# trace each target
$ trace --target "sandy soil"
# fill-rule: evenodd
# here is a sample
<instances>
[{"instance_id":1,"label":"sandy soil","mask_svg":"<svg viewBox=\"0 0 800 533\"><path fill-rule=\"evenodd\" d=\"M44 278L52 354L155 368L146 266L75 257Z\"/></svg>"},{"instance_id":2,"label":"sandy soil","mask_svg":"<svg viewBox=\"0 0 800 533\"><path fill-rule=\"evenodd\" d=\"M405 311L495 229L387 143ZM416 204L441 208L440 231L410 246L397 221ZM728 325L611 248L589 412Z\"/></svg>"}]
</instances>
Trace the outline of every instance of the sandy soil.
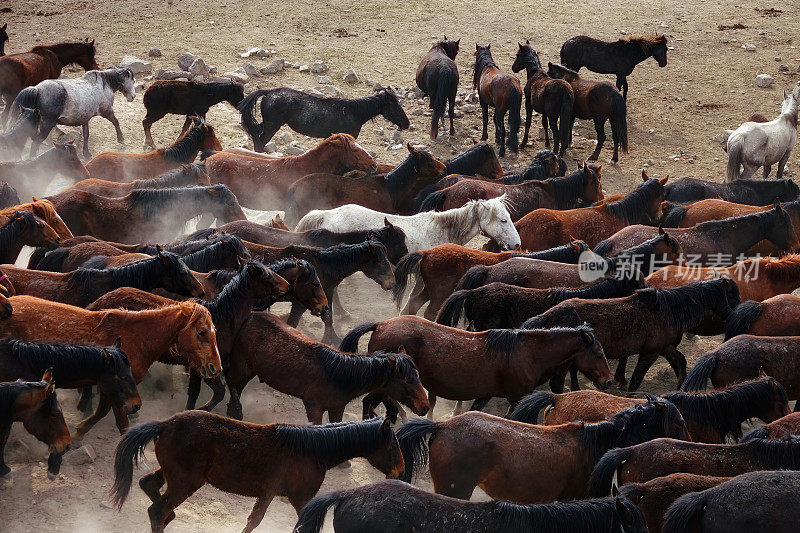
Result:
<instances>
[{"instance_id":1,"label":"sandy soil","mask_svg":"<svg viewBox=\"0 0 800 533\"><path fill-rule=\"evenodd\" d=\"M633 188L644 165L652 176L693 177L720 180L724 172L724 153L712 138L726 128L734 128L754 111L773 118L779 109L782 89L796 83L800 54L791 40L800 28L796 3L788 1L763 2L701 1L680 7L670 2L591 1L578 3L479 1L446 2L294 1L290 3L182 0L163 2L76 0L34 1L12 0L1 5L0 22L9 21L8 52L27 50L33 45L86 37L97 39L100 66L114 65L127 53L146 58L150 46L160 47L164 57L152 59L155 68L176 68L175 58L185 50L198 54L223 73L243 63L236 54L253 46L277 50L277 57L309 64L318 58L328 62L334 82L351 97L370 91L363 83L350 87L340 78L351 65L361 77L386 85L413 86L416 65L434 38L443 34L462 39L462 53L458 58L462 88L470 87L473 43L491 41L495 59L503 68L509 68L519 40L530 39L543 61L558 60L558 49L566 38L583 33L611 40L630 33L665 32L670 38L669 66L660 70L652 60L641 65L629 80L628 118L631 153L622 156L620 166L603 166L603 181L609 194ZM12 479L0 481L0 531L147 531L146 499L137 486L120 514L101 505L112 480L112 455L118 436L110 416L96 427L85 440L98 454L94 464L75 464L68 457L56 482L45 479L45 447L15 426L5 455L15 471ZM206 486L180 507L170 531L239 531L244 524L253 502ZM138 421L167 417L183 407L186 378L179 369L155 366L141 388L145 402ZM340 293L355 319L338 323L340 334L361 320L395 316L389 295L360 275L346 280ZM247 421L305 423L300 402L252 382L243 396ZM403 134L406 140L429 146L438 157L447 158L469 146L480 127L479 114L468 114L457 120L457 137L442 137L431 145L426 135L429 118L412 113L425 107L409 101L405 104L415 129ZM130 150L139 151L143 142L141 97L130 103L119 97L115 108ZM208 114L225 147L248 145L235 110L222 104ZM394 127L380 119L365 126L359 141L385 162L399 162L404 152L389 150L383 136L391 137ZM330 471L322 490L354 486L379 479L379 474L362 460L354 460L350 468ZM296 520L293 509L286 502L275 499L258 531L288 531ZM255 80L249 87L318 86L311 76L292 70ZM119 149L111 125L98 117L91 122L91 150ZM641 389L659 394L674 387L674 377L665 362L657 362ZM594 136L593 125L579 122L569 159L580 160L592 153ZM182 119L168 118L154 125L155 142L168 145L177 134ZM691 360L719 343L720 338L685 341L681 348ZM78 422L74 391L60 392L69 425ZM533 147L503 162L507 169L526 164L543 143L538 140ZM754 78L760 71L775 75L775 84L766 90L754 87ZM323 330L318 320L303 319L301 329L319 338ZM447 416L453 403L439 401L436 416ZM353 402L345 417L356 419L361 406ZM296 135L302 146L310 147L316 142ZM755 53L742 50L742 43L756 44ZM733 30L718 29L735 23L746 27ZM788 164L793 171L800 162L795 155ZM490 407L499 413L506 407L498 402ZM607 162L611 153L607 148L600 157ZM789 72L778 72L780 64L788 64ZM267 61L251 59L259 67Z\"/></svg>"}]
</instances>

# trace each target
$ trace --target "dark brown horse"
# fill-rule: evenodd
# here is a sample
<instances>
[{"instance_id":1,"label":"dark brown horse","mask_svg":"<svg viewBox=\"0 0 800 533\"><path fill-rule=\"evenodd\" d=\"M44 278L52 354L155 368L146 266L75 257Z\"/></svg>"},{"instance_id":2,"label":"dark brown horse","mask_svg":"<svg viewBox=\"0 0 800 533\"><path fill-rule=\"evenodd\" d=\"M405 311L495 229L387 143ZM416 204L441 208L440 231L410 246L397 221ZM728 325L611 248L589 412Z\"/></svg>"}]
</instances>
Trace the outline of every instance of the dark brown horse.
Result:
<instances>
[{"instance_id":1,"label":"dark brown horse","mask_svg":"<svg viewBox=\"0 0 800 533\"><path fill-rule=\"evenodd\" d=\"M616 164L618 160L618 155L620 148L624 154L628 152L627 112L625 99L610 83L594 81L584 79L574 71L557 64L548 63L548 76L552 78L561 78L568 82L572 87L575 99L574 110L574 117L581 119L593 119L597 136L597 145L593 154L589 157L589 161L597 161L606 138L604 130L605 122L610 120L614 150L611 163Z\"/></svg>"},{"instance_id":2,"label":"dark brown horse","mask_svg":"<svg viewBox=\"0 0 800 533\"><path fill-rule=\"evenodd\" d=\"M444 128L444 120L445 106L449 101L450 136L455 135L454 122L454 111L455 99L459 81L459 74L455 59L459 49L460 39L456 41L448 40L445 35L443 40L433 45L417 67L416 76L416 84L422 92L429 96L429 106L432 110L430 137L434 141L438 135L438 124L441 119Z\"/></svg>"},{"instance_id":3,"label":"dark brown horse","mask_svg":"<svg viewBox=\"0 0 800 533\"><path fill-rule=\"evenodd\" d=\"M419 370L421 382L428 391L431 419L437 396L460 401L496 396L507 398L512 408L528 392L546 381L556 369L572 364L600 387L605 387L611 376L601 345L589 327L559 328L544 330L493 330L476 333L443 326L416 316L406 315L381 322L367 322L355 327L342 341L340 349L350 352L357 352L359 339L368 332L373 332L368 345L368 352L379 350L394 351L404 348Z\"/></svg>"},{"instance_id":4,"label":"dark brown horse","mask_svg":"<svg viewBox=\"0 0 800 533\"><path fill-rule=\"evenodd\" d=\"M527 180L519 184L509 185L474 179L464 179L446 188L431 193L420 205L420 211L431 210L443 211L463 206L469 201L497 197L505 194L512 220L516 221L532 211L539 208L562 209L575 208L578 204L589 205L604 198L601 180L601 166L585 165L568 176L548 179L543 181Z\"/></svg>"},{"instance_id":5,"label":"dark brown horse","mask_svg":"<svg viewBox=\"0 0 800 533\"><path fill-rule=\"evenodd\" d=\"M405 533L411 531L423 531L431 533L448 533L454 531L477 533L513 533L529 527L535 531L570 533L593 531L629 533L644 533L646 529L644 517L634 504L624 498L608 498L583 501L523 506L501 501L469 502L431 493L401 481L387 480L351 489L334 491L314 498L301 511L294 533L320 533L325 520L325 515L330 507L335 507L333 522L334 530L339 533L360 532Z\"/></svg>"},{"instance_id":6,"label":"dark brown horse","mask_svg":"<svg viewBox=\"0 0 800 533\"><path fill-rule=\"evenodd\" d=\"M552 130L554 152L562 157L571 143L572 133L574 98L573 90L570 84L563 80L550 78L546 72L541 68L538 55L526 40L526 44L519 43L519 48L512 69L515 73L525 69L527 73L527 81L524 91L525 95L526 113L525 131L521 146L525 146L528 140L532 114L534 110L542 115L542 126L545 136L545 146L550 148L550 138L548 127Z\"/></svg>"},{"instance_id":7,"label":"dark brown horse","mask_svg":"<svg viewBox=\"0 0 800 533\"><path fill-rule=\"evenodd\" d=\"M231 394L231 401L228 406L228 416L242 418L240 395L245 386L255 377L274 389L302 400L310 423L320 424L326 411L331 422L341 422L345 407L352 400L366 393L381 393L407 406L415 413L422 415L428 413L428 401L420 383L418 372L412 360L402 353L377 353L362 355L344 353L318 342L280 320L274 314L257 312L252 314L240 330L232 349L237 353L225 375Z\"/></svg>"},{"instance_id":8,"label":"dark brown horse","mask_svg":"<svg viewBox=\"0 0 800 533\"><path fill-rule=\"evenodd\" d=\"M46 79L55 79L59 77L63 68L72 63L77 63L86 71L100 69L95 59L96 50L93 40L89 42L64 43L34 47L30 52L11 54L0 58L0 96L5 97L6 105L0 119L0 125L4 125L7 120L12 103L20 91L26 87L35 85Z\"/></svg>"},{"instance_id":9,"label":"dark brown horse","mask_svg":"<svg viewBox=\"0 0 800 533\"><path fill-rule=\"evenodd\" d=\"M473 89L477 90L482 111L482 118L483 128L481 141L487 140L488 112L489 105L494 107L495 143L498 147L499 156L504 158L506 145L515 154L518 150L519 143L520 113L523 94L519 80L514 76L500 70L495 63L491 54L490 45L484 46L476 44L474 75L473 80ZM507 132L503 122L507 112L509 115Z\"/></svg>"},{"instance_id":10,"label":"dark brown horse","mask_svg":"<svg viewBox=\"0 0 800 533\"><path fill-rule=\"evenodd\" d=\"M94 178L85 179L74 184L70 189L86 191L100 196L111 197L124 197L133 190L144 189L159 189L192 186L209 186L210 182L202 164L183 164L180 168L169 171L159 177L132 181L123 183Z\"/></svg>"},{"instance_id":11,"label":"dark brown horse","mask_svg":"<svg viewBox=\"0 0 800 533\"><path fill-rule=\"evenodd\" d=\"M686 373L686 358L677 348L685 332L698 325L708 311L712 311L724 320L739 302L738 286L727 277L714 280L702 281L674 289L642 289L627 297L603 299L573 299L562 302L541 315L532 318L523 323L522 328L539 328L559 326L576 326L586 321L593 327L610 359L620 359L615 376L621 390L626 386L625 365L628 356L640 354L629 387L631 391L637 390L647 371L660 355L667 360L675 373L679 386L683 383ZM563 381L555 377L550 384L554 392L563 392ZM577 377L573 371L572 390L578 390Z\"/></svg>"},{"instance_id":12,"label":"dark brown horse","mask_svg":"<svg viewBox=\"0 0 800 533\"><path fill-rule=\"evenodd\" d=\"M406 215L414 214L414 199L422 188L436 181L445 170L445 166L428 152L423 150L418 150L408 143L409 156L387 174L364 174L355 172L344 176L328 173L309 174L294 182L287 191L285 211L287 224L293 226L310 211L316 209L329 209L348 204L358 204L382 212Z\"/></svg>"},{"instance_id":13,"label":"dark brown horse","mask_svg":"<svg viewBox=\"0 0 800 533\"><path fill-rule=\"evenodd\" d=\"M800 194L800 187L790 179L773 179L769 180L755 179L742 179L729 183L712 182L694 178L681 178L669 184L665 190L665 200L678 203L690 203L709 198L717 198L736 203L752 205L773 205L776 201L785 202L797 199Z\"/></svg>"},{"instance_id":14,"label":"dark brown horse","mask_svg":"<svg viewBox=\"0 0 800 533\"><path fill-rule=\"evenodd\" d=\"M800 435L800 412L794 412L749 432L743 436L740 442L745 442L755 439L788 440L794 435Z\"/></svg>"},{"instance_id":15,"label":"dark brown horse","mask_svg":"<svg viewBox=\"0 0 800 533\"><path fill-rule=\"evenodd\" d=\"M6 476L11 470L4 461L4 450L13 422L21 421L28 432L47 445L50 453L48 460L48 477L53 480L59 472L63 454L67 451L71 443L71 438L58 401L51 370L47 370L38 382L15 381L8 383L0 383L0 477Z\"/></svg>"},{"instance_id":16,"label":"dark brown horse","mask_svg":"<svg viewBox=\"0 0 800 533\"><path fill-rule=\"evenodd\" d=\"M617 89L622 91L624 97L627 101L628 85L626 77L632 73L636 65L650 57L654 58L660 67L665 67L667 63L667 39L665 35L637 36L632 36L626 39L620 39L615 42L606 42L583 35L568 39L563 45L560 52L561 63L576 72L584 66L591 71L603 74L615 74L617 78L616 83Z\"/></svg>"},{"instance_id":17,"label":"dark brown horse","mask_svg":"<svg viewBox=\"0 0 800 533\"><path fill-rule=\"evenodd\" d=\"M166 525L175 518L174 509L207 483L227 492L257 499L243 531L249 533L260 524L274 496L286 496L298 513L320 488L328 470L348 459L362 457L388 477L395 478L404 468L403 458L394 433L388 421L379 420L333 424L312 427L281 424L261 425L242 422L199 411L187 411L165 420L148 422L131 429L118 443L115 459L115 478L111 493L112 502L120 509L128 497L133 477L133 468L149 442L155 441L155 452L159 468L140 479L139 485L153 503L148 509L152 532L163 532ZM163 494L160 489L166 484Z\"/></svg>"},{"instance_id":18,"label":"dark brown horse","mask_svg":"<svg viewBox=\"0 0 800 533\"><path fill-rule=\"evenodd\" d=\"M754 301L748 301L744 302L736 308L726 322L726 340L742 334L747 334L759 336L795 336L800 335L800 327L798 327L798 319L800 319L800 297L789 294L781 294L760 302Z\"/></svg>"},{"instance_id":19,"label":"dark brown horse","mask_svg":"<svg viewBox=\"0 0 800 533\"><path fill-rule=\"evenodd\" d=\"M90 176L110 181L127 182L139 179L153 179L184 164L192 163L200 152L206 150L222 150L221 144L215 134L214 128L203 120L195 119L191 128L183 134L170 146L142 154L127 153L107 151L97 155L90 160L86 166Z\"/></svg>"},{"instance_id":20,"label":"dark brown horse","mask_svg":"<svg viewBox=\"0 0 800 533\"><path fill-rule=\"evenodd\" d=\"M574 423L548 427L525 424L478 412L469 412L439 423L424 419L415 419L405 423L397 433L406 468L401 480L411 481L415 470L429 461L431 477L435 493L469 500L475 487L481 487L491 498L520 503L539 503L582 498L585 494L590 475L596 463L609 449L628 446L660 437L689 438L684 422L675 405L654 399L647 404L620 411L612 420L592 424Z\"/></svg>"}]
</instances>

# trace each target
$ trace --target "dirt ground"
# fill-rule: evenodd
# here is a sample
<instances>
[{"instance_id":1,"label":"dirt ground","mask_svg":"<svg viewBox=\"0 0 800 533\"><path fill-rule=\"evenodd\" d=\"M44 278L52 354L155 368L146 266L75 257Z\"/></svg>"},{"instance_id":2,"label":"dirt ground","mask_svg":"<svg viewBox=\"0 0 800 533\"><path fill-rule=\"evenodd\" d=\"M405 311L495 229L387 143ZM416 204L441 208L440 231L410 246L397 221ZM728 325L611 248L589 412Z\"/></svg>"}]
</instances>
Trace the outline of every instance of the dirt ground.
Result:
<instances>
[{"instance_id":1,"label":"dirt ground","mask_svg":"<svg viewBox=\"0 0 800 533\"><path fill-rule=\"evenodd\" d=\"M262 1L202 0L137 1L61 0L41 1L9 0L0 4L0 23L9 22L7 53L27 50L34 45L87 37L96 39L100 67L117 64L126 53L152 61L154 68L176 69L176 56L185 50L198 54L222 73L242 65L237 53L254 46L277 50L276 57L307 64L320 58L330 65L332 81L350 97L369 94L365 84L348 85L340 78L352 66L361 78L395 86L412 87L417 63L436 37L461 38L462 51L457 59L463 89L470 88L473 44L491 42L495 60L503 68L509 68L518 42L529 38L543 61L557 61L560 44L572 35L587 34L610 40L629 34L660 32L670 37L669 66L660 70L652 59L639 66L629 80L628 121L631 150L617 166L603 165L603 180L608 194L630 190L639 180L640 170L646 166L651 176L694 177L721 181L724 171L724 154L713 138L725 129L733 129L754 112L776 117L784 88L789 88L799 79L800 53L791 40L800 28L797 4L788 0L771 2L697 1L679 7L673 3L608 0L575 3L528 1L392 2L295 0L286 4ZM93 463L81 464L68 456L57 481L47 481L44 462L46 448L15 426L5 453L14 471L13 478L0 481L0 531L148 531L147 499L136 485L120 514L102 505L112 481L113 449L119 437L110 416L85 437L98 456ZM206 486L180 507L169 531L240 531L254 502ZM167 417L184 406L186 377L179 369L155 366L141 388L145 402L138 421ZM353 319L337 322L340 335L362 320L393 317L397 312L388 294L359 274L344 282L340 294ZM429 117L417 113L428 108L406 101L406 109L415 128L402 134L405 140L427 146L439 157L447 158L471 145L480 128L479 114L466 114L456 122L457 137L444 136L431 144L427 136ZM301 403L253 381L242 396L247 421L305 423ZM110 123L96 117L91 123L91 148L94 153L107 149L141 150L143 142L141 97L130 103L119 97L115 107L128 145L119 148ZM394 127L381 118L365 126L359 141L384 162L399 162L405 150L390 148ZM331 470L321 491L367 484L381 476L364 461L354 460L351 467ZM225 147L248 145L236 112L225 103L208 113ZM282 86L319 87L313 76L292 69L252 81L247 88ZM258 531L289 531L297 518L288 502L275 499ZM594 147L594 127L580 121L576 124L575 145L568 155L571 165L589 155ZM674 377L665 362L659 361L649 373L641 390L660 393L675 387ZM165 146L176 137L182 119L170 117L154 125L155 142ZM720 338L685 341L680 348L691 361L720 342ZM508 169L526 164L543 144L534 133L535 145L502 162ZM75 391L59 391L70 426L78 422ZM319 320L304 318L299 328L319 339L322 330ZM773 74L775 85L764 90L753 85L757 73ZM447 417L453 403L439 400L436 418ZM345 418L357 419L361 405L354 401ZM147 58L150 46L160 47L164 57ZM315 141L294 135L303 147L312 147ZM602 161L610 159L610 133ZM792 172L800 163L795 155L788 164ZM755 52L744 51L742 43L756 44ZM490 406L498 414L506 408L499 402ZM269 60L247 59L259 67ZM148 450L149 468L156 463Z\"/></svg>"}]
</instances>

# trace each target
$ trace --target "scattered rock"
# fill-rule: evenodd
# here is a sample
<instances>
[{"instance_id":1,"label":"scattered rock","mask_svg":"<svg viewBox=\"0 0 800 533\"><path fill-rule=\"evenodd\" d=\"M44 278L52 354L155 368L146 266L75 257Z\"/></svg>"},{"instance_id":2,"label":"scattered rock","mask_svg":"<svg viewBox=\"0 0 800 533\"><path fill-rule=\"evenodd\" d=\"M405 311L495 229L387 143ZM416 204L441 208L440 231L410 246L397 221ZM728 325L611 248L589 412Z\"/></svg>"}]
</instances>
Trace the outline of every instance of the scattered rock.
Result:
<instances>
[{"instance_id":1,"label":"scattered rock","mask_svg":"<svg viewBox=\"0 0 800 533\"><path fill-rule=\"evenodd\" d=\"M454 117L456 118L460 118L463 116L463 112L461 108L455 108L454 111Z\"/></svg>"},{"instance_id":2,"label":"scattered rock","mask_svg":"<svg viewBox=\"0 0 800 533\"><path fill-rule=\"evenodd\" d=\"M310 67L307 65L304 64L297 67L299 72L302 73L307 73L310 71Z\"/></svg>"},{"instance_id":3,"label":"scattered rock","mask_svg":"<svg viewBox=\"0 0 800 533\"><path fill-rule=\"evenodd\" d=\"M753 52L756 50L756 46L754 44L750 43L746 43L741 46L744 50L749 52Z\"/></svg>"},{"instance_id":4,"label":"scattered rock","mask_svg":"<svg viewBox=\"0 0 800 533\"><path fill-rule=\"evenodd\" d=\"M478 101L478 96L476 92L472 91L466 96L465 100L467 103L476 104Z\"/></svg>"},{"instance_id":5,"label":"scattered rock","mask_svg":"<svg viewBox=\"0 0 800 533\"><path fill-rule=\"evenodd\" d=\"M284 69L284 60L280 59L275 59L260 69L261 74L274 74L280 72Z\"/></svg>"},{"instance_id":6,"label":"scattered rock","mask_svg":"<svg viewBox=\"0 0 800 533\"><path fill-rule=\"evenodd\" d=\"M775 61L780 63L783 60L782 57L776 56L774 59Z\"/></svg>"},{"instance_id":7,"label":"scattered rock","mask_svg":"<svg viewBox=\"0 0 800 533\"><path fill-rule=\"evenodd\" d=\"M243 72L231 71L232 72L227 72L222 76L235 82L245 84L249 79L247 75Z\"/></svg>"},{"instance_id":8,"label":"scattered rock","mask_svg":"<svg viewBox=\"0 0 800 533\"><path fill-rule=\"evenodd\" d=\"M295 140L291 132L287 131L283 131L274 137L273 140L278 144L283 145L291 143Z\"/></svg>"},{"instance_id":9,"label":"scattered rock","mask_svg":"<svg viewBox=\"0 0 800 533\"><path fill-rule=\"evenodd\" d=\"M315 76L317 83L322 84L330 84L332 83L332 79L328 76L324 75L318 75L316 76Z\"/></svg>"},{"instance_id":10,"label":"scattered rock","mask_svg":"<svg viewBox=\"0 0 800 533\"><path fill-rule=\"evenodd\" d=\"M392 142L396 144L403 144L404 142L403 136L401 132L398 130L393 133L392 138Z\"/></svg>"},{"instance_id":11,"label":"scattered rock","mask_svg":"<svg viewBox=\"0 0 800 533\"><path fill-rule=\"evenodd\" d=\"M179 69L184 71L188 71L190 67L195 60L200 57L187 51L183 53L178 56L177 62Z\"/></svg>"},{"instance_id":12,"label":"scattered rock","mask_svg":"<svg viewBox=\"0 0 800 533\"><path fill-rule=\"evenodd\" d=\"M188 72L180 70L173 70L157 69L154 74L155 79L162 80L172 80L183 77L186 78L190 78L193 76Z\"/></svg>"},{"instance_id":13,"label":"scattered rock","mask_svg":"<svg viewBox=\"0 0 800 533\"><path fill-rule=\"evenodd\" d=\"M268 57L260 54L266 51L258 47L254 47L244 52L239 54L239 57L243 58L258 57Z\"/></svg>"},{"instance_id":14,"label":"scattered rock","mask_svg":"<svg viewBox=\"0 0 800 533\"><path fill-rule=\"evenodd\" d=\"M64 456L64 460L67 464L74 465L80 465L92 463L96 460L96 453L90 444L83 444L82 446L68 453Z\"/></svg>"},{"instance_id":15,"label":"scattered rock","mask_svg":"<svg viewBox=\"0 0 800 533\"><path fill-rule=\"evenodd\" d=\"M285 152L287 155L294 156L301 155L306 152L298 143L293 143L286 147Z\"/></svg>"},{"instance_id":16,"label":"scattered rock","mask_svg":"<svg viewBox=\"0 0 800 533\"><path fill-rule=\"evenodd\" d=\"M413 94L414 98L419 99L423 98L425 95L423 91L419 88L419 87L415 86L410 89L410 92Z\"/></svg>"},{"instance_id":17,"label":"scattered rock","mask_svg":"<svg viewBox=\"0 0 800 533\"><path fill-rule=\"evenodd\" d=\"M311 72L317 74L322 74L326 73L329 69L325 62L321 60L317 60L312 63L310 70Z\"/></svg>"},{"instance_id":18,"label":"scattered rock","mask_svg":"<svg viewBox=\"0 0 800 533\"><path fill-rule=\"evenodd\" d=\"M474 104L464 104L462 107L463 112L468 114L475 113L478 107Z\"/></svg>"},{"instance_id":19,"label":"scattered rock","mask_svg":"<svg viewBox=\"0 0 800 533\"><path fill-rule=\"evenodd\" d=\"M785 64L781 64L778 68L778 71L783 72L788 72L789 70L789 66Z\"/></svg>"},{"instance_id":20,"label":"scattered rock","mask_svg":"<svg viewBox=\"0 0 800 533\"><path fill-rule=\"evenodd\" d=\"M201 77L205 78L209 76L210 71L202 58L197 57L190 66L188 70L193 76L197 77Z\"/></svg>"},{"instance_id":21,"label":"scattered rock","mask_svg":"<svg viewBox=\"0 0 800 533\"><path fill-rule=\"evenodd\" d=\"M241 67L240 67L245 74L250 77L255 76L259 74L259 71L257 67L250 63L243 63Z\"/></svg>"},{"instance_id":22,"label":"scattered rock","mask_svg":"<svg viewBox=\"0 0 800 533\"><path fill-rule=\"evenodd\" d=\"M270 154L273 153L277 152L277 144L273 141L269 141L264 147L265 152Z\"/></svg>"},{"instance_id":23,"label":"scattered rock","mask_svg":"<svg viewBox=\"0 0 800 533\"><path fill-rule=\"evenodd\" d=\"M325 96L330 97L343 97L344 93L337 87L333 85L324 85L322 88L322 92Z\"/></svg>"},{"instance_id":24,"label":"scattered rock","mask_svg":"<svg viewBox=\"0 0 800 533\"><path fill-rule=\"evenodd\" d=\"M423 109L419 108L417 108L411 111L411 115L416 116L420 116L424 114L424 113Z\"/></svg>"},{"instance_id":25,"label":"scattered rock","mask_svg":"<svg viewBox=\"0 0 800 533\"><path fill-rule=\"evenodd\" d=\"M756 76L756 86L764 88L769 87L774 83L774 79L771 75L767 74L760 74Z\"/></svg>"},{"instance_id":26,"label":"scattered rock","mask_svg":"<svg viewBox=\"0 0 800 533\"><path fill-rule=\"evenodd\" d=\"M162 57L162 54L161 50L157 47L152 47L149 49L148 56L154 58L158 57Z\"/></svg>"},{"instance_id":27,"label":"scattered rock","mask_svg":"<svg viewBox=\"0 0 800 533\"><path fill-rule=\"evenodd\" d=\"M118 66L128 68L133 72L134 75L152 72L153 68L151 63L143 60L135 56L129 55L125 55Z\"/></svg>"},{"instance_id":28,"label":"scattered rock","mask_svg":"<svg viewBox=\"0 0 800 533\"><path fill-rule=\"evenodd\" d=\"M350 66L345 73L342 79L347 83L354 84L359 82L359 79L354 69Z\"/></svg>"}]
</instances>

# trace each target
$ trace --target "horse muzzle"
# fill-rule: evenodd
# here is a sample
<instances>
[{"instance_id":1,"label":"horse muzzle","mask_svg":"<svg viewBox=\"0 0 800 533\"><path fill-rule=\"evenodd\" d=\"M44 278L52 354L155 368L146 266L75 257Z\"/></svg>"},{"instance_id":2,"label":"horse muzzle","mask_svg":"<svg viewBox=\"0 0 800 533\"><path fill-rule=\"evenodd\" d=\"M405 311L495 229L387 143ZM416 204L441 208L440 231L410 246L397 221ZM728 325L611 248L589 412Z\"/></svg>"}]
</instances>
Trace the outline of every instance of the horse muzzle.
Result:
<instances>
[{"instance_id":1,"label":"horse muzzle","mask_svg":"<svg viewBox=\"0 0 800 533\"><path fill-rule=\"evenodd\" d=\"M220 372L213 363L210 363L203 368L201 373L203 377L208 379L216 377Z\"/></svg>"},{"instance_id":2,"label":"horse muzzle","mask_svg":"<svg viewBox=\"0 0 800 533\"><path fill-rule=\"evenodd\" d=\"M603 391L608 389L614 381L610 379L609 380L601 381L593 381L593 385L599 390Z\"/></svg>"},{"instance_id":3,"label":"horse muzzle","mask_svg":"<svg viewBox=\"0 0 800 533\"><path fill-rule=\"evenodd\" d=\"M142 405L141 398L136 398L134 399L130 399L126 402L125 409L127 414L130 415L135 413L139 411Z\"/></svg>"},{"instance_id":4,"label":"horse muzzle","mask_svg":"<svg viewBox=\"0 0 800 533\"><path fill-rule=\"evenodd\" d=\"M419 416L424 416L428 413L430 409L428 403L427 405L427 402L420 406L414 405L416 406L411 406L411 408L414 413Z\"/></svg>"},{"instance_id":5,"label":"horse muzzle","mask_svg":"<svg viewBox=\"0 0 800 533\"><path fill-rule=\"evenodd\" d=\"M318 305L310 309L310 313L314 316L323 317L324 313L326 315L329 310L329 306L327 305Z\"/></svg>"}]
</instances>

